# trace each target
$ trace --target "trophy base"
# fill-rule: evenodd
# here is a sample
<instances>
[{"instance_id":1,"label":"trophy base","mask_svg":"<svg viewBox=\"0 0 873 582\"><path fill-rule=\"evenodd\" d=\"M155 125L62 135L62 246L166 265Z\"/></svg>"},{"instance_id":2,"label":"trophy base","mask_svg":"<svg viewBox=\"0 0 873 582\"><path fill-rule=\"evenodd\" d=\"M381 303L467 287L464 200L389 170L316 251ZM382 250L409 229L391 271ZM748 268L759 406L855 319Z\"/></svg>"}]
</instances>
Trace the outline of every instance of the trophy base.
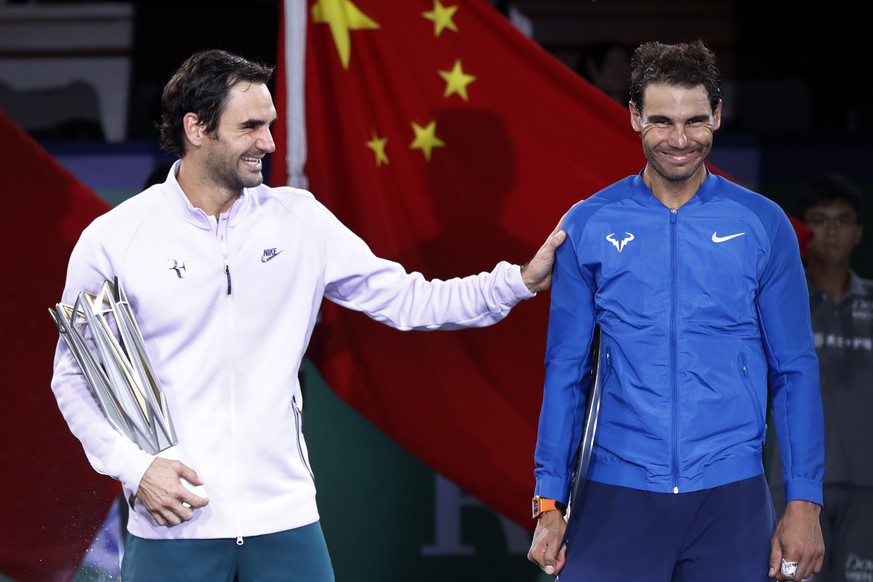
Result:
<instances>
[{"instance_id":1,"label":"trophy base","mask_svg":"<svg viewBox=\"0 0 873 582\"><path fill-rule=\"evenodd\" d=\"M182 485L191 492L200 497L209 498L203 485L194 485L185 479L184 478L180 478ZM171 460L177 460L181 462L184 462L176 446L172 446L159 452L158 455L163 458ZM189 507L191 506L186 503L183 504Z\"/></svg>"}]
</instances>

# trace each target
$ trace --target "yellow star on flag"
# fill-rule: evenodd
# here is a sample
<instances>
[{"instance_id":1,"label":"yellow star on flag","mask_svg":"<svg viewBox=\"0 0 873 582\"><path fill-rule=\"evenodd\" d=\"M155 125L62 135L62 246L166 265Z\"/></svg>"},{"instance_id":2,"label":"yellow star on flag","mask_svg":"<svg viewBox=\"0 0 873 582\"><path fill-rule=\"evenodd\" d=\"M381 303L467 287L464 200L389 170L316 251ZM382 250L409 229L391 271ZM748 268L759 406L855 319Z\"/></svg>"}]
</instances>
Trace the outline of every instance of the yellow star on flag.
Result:
<instances>
[{"instance_id":1,"label":"yellow star on flag","mask_svg":"<svg viewBox=\"0 0 873 582\"><path fill-rule=\"evenodd\" d=\"M414 122L411 124L415 135L415 139L410 145L410 149L421 149L426 159L430 162L432 149L436 147L442 147L446 144L435 135L436 127L436 121L431 121L427 126L422 127Z\"/></svg>"},{"instance_id":2,"label":"yellow star on flag","mask_svg":"<svg viewBox=\"0 0 873 582\"><path fill-rule=\"evenodd\" d=\"M460 60L456 60L451 71L438 71L439 75L446 81L446 87L444 93L444 98L447 98L454 94L458 94L464 101L468 101L467 86L471 83L476 80L475 76L464 73Z\"/></svg>"},{"instance_id":3,"label":"yellow star on flag","mask_svg":"<svg viewBox=\"0 0 873 582\"><path fill-rule=\"evenodd\" d=\"M432 11L423 13L423 17L434 22L434 36L439 37L443 30L447 28L458 33L458 28L452 19L458 9L457 5L447 7L442 5L439 0L434 0L434 7Z\"/></svg>"},{"instance_id":4,"label":"yellow star on flag","mask_svg":"<svg viewBox=\"0 0 873 582\"><path fill-rule=\"evenodd\" d=\"M349 30L380 29L379 25L360 10L349 0L319 0L312 6L311 13L313 22L329 25L333 39L344 69L348 69L351 51Z\"/></svg>"},{"instance_id":5,"label":"yellow star on flag","mask_svg":"<svg viewBox=\"0 0 873 582\"><path fill-rule=\"evenodd\" d=\"M377 167L384 164L389 166L389 160L385 151L385 148L387 144L387 138L379 138L374 130L372 134L372 139L366 142L366 146L374 152L375 156L375 160Z\"/></svg>"}]
</instances>

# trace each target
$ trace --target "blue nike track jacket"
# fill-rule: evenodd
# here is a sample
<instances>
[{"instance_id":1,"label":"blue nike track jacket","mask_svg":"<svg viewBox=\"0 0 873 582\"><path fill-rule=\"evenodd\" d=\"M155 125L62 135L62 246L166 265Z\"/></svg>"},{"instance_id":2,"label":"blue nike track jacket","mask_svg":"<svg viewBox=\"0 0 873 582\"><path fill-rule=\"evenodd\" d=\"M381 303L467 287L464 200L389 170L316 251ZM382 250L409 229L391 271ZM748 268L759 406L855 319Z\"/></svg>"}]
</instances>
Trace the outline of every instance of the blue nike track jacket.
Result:
<instances>
[{"instance_id":1,"label":"blue nike track jacket","mask_svg":"<svg viewBox=\"0 0 873 582\"><path fill-rule=\"evenodd\" d=\"M796 233L786 215L775 202L711 173L693 198L676 211L657 200L638 174L615 183L571 208L562 222L569 237L558 250L551 294L544 391L535 456L536 494L567 502L581 432L592 363L591 353L595 324L601 326L602 400L588 479L652 492L683 493L715 487L763 474L762 455L766 431L768 388L772 393L773 417L780 446L787 500L803 499L821 504L824 463L822 408L806 284Z\"/></svg>"}]
</instances>

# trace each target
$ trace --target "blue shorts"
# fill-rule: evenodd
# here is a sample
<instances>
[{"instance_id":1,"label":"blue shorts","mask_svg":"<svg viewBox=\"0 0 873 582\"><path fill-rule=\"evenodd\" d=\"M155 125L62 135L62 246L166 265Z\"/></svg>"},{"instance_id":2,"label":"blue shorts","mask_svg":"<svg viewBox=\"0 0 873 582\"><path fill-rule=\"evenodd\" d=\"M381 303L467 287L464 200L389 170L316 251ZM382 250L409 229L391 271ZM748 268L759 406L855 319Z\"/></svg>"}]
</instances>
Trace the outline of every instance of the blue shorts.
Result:
<instances>
[{"instance_id":1,"label":"blue shorts","mask_svg":"<svg viewBox=\"0 0 873 582\"><path fill-rule=\"evenodd\" d=\"M238 546L234 538L174 540L153 540L127 535L122 559L121 580L127 582L249 582L268 580L278 582L335 582L334 574L320 522L277 533L244 538L244 543Z\"/></svg>"},{"instance_id":2,"label":"blue shorts","mask_svg":"<svg viewBox=\"0 0 873 582\"><path fill-rule=\"evenodd\" d=\"M567 561L558 578L557 582L622 582L642 580L657 582L768 582L770 541L775 529L775 513L766 479L760 476L702 491L679 494L653 493L588 481L585 486L567 530Z\"/></svg>"}]
</instances>

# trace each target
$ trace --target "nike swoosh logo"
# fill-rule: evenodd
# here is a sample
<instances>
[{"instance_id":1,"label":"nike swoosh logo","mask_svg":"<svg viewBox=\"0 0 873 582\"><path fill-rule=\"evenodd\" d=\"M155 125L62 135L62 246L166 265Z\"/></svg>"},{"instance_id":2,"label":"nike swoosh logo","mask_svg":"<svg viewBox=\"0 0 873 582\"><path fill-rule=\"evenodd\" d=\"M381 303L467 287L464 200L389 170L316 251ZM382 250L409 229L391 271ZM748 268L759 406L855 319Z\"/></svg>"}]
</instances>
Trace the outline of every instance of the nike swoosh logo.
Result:
<instances>
[{"instance_id":1,"label":"nike swoosh logo","mask_svg":"<svg viewBox=\"0 0 873 582\"><path fill-rule=\"evenodd\" d=\"M724 236L718 236L717 231L712 234L711 240L715 243L721 243L747 234L743 232Z\"/></svg>"},{"instance_id":2,"label":"nike swoosh logo","mask_svg":"<svg viewBox=\"0 0 873 582\"><path fill-rule=\"evenodd\" d=\"M273 259L279 255L282 251L281 250L271 254L262 256L261 259L262 262L265 263Z\"/></svg>"}]
</instances>

